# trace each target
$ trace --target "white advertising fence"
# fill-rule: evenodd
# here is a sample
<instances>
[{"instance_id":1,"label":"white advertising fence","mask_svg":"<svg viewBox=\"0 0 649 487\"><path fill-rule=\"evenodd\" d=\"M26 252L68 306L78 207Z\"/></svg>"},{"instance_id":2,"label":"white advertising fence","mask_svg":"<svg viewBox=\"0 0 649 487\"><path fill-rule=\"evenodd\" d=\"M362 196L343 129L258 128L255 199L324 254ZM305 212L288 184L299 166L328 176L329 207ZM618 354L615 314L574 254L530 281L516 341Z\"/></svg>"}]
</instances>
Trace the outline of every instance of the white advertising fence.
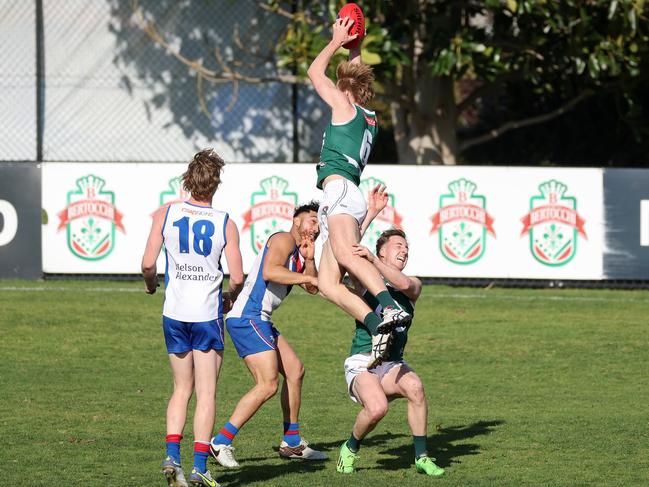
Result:
<instances>
[{"instance_id":1,"label":"white advertising fence","mask_svg":"<svg viewBox=\"0 0 649 487\"><path fill-rule=\"evenodd\" d=\"M390 194L388 206L371 226L364 241L372 250L380 231L398 226L406 232L410 245L409 274L427 277L603 280L604 230L603 170L599 169L487 167L452 167L368 165L361 184L364 193L379 182L386 184ZM45 163L42 177L42 205L49 217L43 228L43 269L45 273L98 274L134 274L140 272L140 263L151 222L151 214L162 205L186 198L179 181L187 164L107 163ZM321 192L315 188L315 169L313 165L279 164L226 164L222 185L215 195L213 206L228 212L239 228L245 271L270 234L290 227L294 206L321 197ZM161 272L165 267L163 255L157 264Z\"/></svg>"}]
</instances>

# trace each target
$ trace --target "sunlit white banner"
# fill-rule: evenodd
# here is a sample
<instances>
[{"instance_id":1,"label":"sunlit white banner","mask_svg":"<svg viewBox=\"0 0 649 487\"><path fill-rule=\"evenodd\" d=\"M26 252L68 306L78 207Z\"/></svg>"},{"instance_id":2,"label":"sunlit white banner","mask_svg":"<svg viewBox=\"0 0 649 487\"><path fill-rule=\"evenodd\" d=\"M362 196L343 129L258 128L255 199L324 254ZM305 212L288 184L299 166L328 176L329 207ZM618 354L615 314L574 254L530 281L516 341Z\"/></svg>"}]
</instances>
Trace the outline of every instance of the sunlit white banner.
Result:
<instances>
[{"instance_id":1,"label":"sunlit white banner","mask_svg":"<svg viewBox=\"0 0 649 487\"><path fill-rule=\"evenodd\" d=\"M410 243L409 273L426 277L566 279L603 279L604 236L602 169L477 167L461 166L452 167L369 165L364 172L361 187L365 193L378 182L386 183L390 196L388 206L370 228L364 242L372 249L381 230L393 227L404 228ZM185 198L179 179L187 164L105 163L46 163L43 167L43 206L49 216L43 232L43 265L45 273L138 274L153 211L159 206ZM244 267L248 268L270 234L290 227L293 207L322 195L315 187L315 169L313 165L293 164L226 164L222 185L215 195L213 206L228 212L239 228ZM164 270L164 260L161 256L158 269Z\"/></svg>"}]
</instances>

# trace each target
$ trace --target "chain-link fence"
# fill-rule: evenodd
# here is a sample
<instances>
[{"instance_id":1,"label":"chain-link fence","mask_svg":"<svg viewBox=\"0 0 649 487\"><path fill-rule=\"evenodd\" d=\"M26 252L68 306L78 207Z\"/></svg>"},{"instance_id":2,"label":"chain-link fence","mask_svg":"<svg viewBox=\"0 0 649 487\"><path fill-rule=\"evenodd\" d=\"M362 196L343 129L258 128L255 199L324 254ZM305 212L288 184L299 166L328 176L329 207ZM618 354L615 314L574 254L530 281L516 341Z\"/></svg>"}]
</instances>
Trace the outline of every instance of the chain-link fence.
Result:
<instances>
[{"instance_id":1,"label":"chain-link fence","mask_svg":"<svg viewBox=\"0 0 649 487\"><path fill-rule=\"evenodd\" d=\"M291 72L278 72L273 55L288 19L260 7L258 2L250 0L68 0L0 0L0 100L1 160L90 161L185 161L197 148L214 147L229 162L311 161L317 157L327 117L325 108L308 84L291 82Z\"/></svg>"}]
</instances>

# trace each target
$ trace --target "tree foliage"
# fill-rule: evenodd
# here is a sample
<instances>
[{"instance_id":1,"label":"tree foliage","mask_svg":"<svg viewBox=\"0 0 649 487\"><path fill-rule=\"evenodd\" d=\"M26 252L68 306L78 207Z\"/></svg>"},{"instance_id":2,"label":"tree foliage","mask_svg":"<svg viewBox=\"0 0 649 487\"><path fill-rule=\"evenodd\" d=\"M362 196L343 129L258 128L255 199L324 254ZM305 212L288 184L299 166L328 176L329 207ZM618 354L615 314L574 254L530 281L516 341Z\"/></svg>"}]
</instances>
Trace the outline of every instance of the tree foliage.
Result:
<instances>
[{"instance_id":1,"label":"tree foliage","mask_svg":"<svg viewBox=\"0 0 649 487\"><path fill-rule=\"evenodd\" d=\"M649 8L644 0L449 0L410 0L396 1L366 0L360 3L366 16L367 36L363 46L363 59L375 67L384 109L389 109L400 159L404 162L455 164L469 148L494 140L515 129L546 123L559 117L593 96L607 96L616 100L614 113L609 114L633 128L642 137L642 124L638 124L638 87L647 80L649 44ZM280 2L268 0L262 6L288 18L284 39L277 47L278 66L304 76L310 62L329 39L331 23L344 2Z\"/></svg>"}]
</instances>

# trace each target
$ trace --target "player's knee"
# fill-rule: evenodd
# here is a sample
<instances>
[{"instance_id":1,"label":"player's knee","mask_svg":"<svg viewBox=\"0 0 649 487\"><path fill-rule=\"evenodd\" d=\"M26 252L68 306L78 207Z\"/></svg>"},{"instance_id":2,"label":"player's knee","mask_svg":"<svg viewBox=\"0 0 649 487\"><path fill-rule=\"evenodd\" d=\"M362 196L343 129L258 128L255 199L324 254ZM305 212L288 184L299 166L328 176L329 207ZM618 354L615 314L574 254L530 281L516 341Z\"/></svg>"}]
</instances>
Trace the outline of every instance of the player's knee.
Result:
<instances>
[{"instance_id":1,"label":"player's knee","mask_svg":"<svg viewBox=\"0 0 649 487\"><path fill-rule=\"evenodd\" d=\"M421 404L426 401L424 388L422 383L419 381L413 383L409 386L408 395L408 399L412 402L416 404Z\"/></svg>"},{"instance_id":2,"label":"player's knee","mask_svg":"<svg viewBox=\"0 0 649 487\"><path fill-rule=\"evenodd\" d=\"M331 284L324 281L322 281L318 283L318 285L319 295L326 300L331 301L334 289L334 286L330 285Z\"/></svg>"},{"instance_id":3,"label":"player's knee","mask_svg":"<svg viewBox=\"0 0 649 487\"><path fill-rule=\"evenodd\" d=\"M180 399L189 400L193 394L194 386L193 381L189 381L180 383L175 383L174 386L173 394L176 398Z\"/></svg>"},{"instance_id":4,"label":"player's knee","mask_svg":"<svg viewBox=\"0 0 649 487\"><path fill-rule=\"evenodd\" d=\"M298 360L297 364L293 365L290 369L285 371L286 379L291 382L295 382L302 381L303 377L304 377L305 373L304 365Z\"/></svg>"},{"instance_id":5,"label":"player's knee","mask_svg":"<svg viewBox=\"0 0 649 487\"><path fill-rule=\"evenodd\" d=\"M276 378L271 380L267 380L259 383L257 387L261 390L263 396L265 401L266 401L273 397L277 393L278 389L278 379Z\"/></svg>"},{"instance_id":6,"label":"player's knee","mask_svg":"<svg viewBox=\"0 0 649 487\"><path fill-rule=\"evenodd\" d=\"M338 252L334 254L338 263L345 268L349 269L353 267L354 261L354 257L350 250L344 249L338 249Z\"/></svg>"},{"instance_id":7,"label":"player's knee","mask_svg":"<svg viewBox=\"0 0 649 487\"><path fill-rule=\"evenodd\" d=\"M373 423L377 423L387 414L388 410L388 402L375 402L371 404L366 405L365 407L369 416L369 420Z\"/></svg>"}]
</instances>

